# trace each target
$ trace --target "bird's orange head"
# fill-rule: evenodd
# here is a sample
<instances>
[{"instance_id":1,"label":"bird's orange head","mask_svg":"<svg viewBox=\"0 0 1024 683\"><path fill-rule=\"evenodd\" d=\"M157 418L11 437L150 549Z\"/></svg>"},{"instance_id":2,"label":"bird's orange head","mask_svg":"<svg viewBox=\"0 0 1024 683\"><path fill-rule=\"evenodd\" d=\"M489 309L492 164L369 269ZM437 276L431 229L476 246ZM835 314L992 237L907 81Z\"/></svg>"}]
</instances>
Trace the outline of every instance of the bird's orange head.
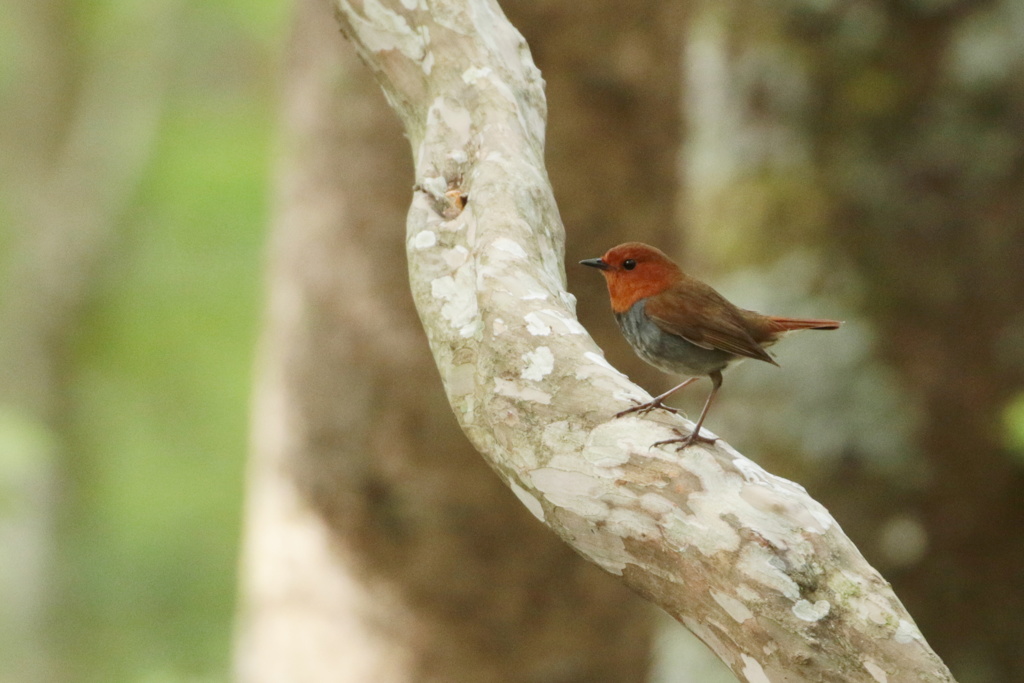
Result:
<instances>
[{"instance_id":1,"label":"bird's orange head","mask_svg":"<svg viewBox=\"0 0 1024 683\"><path fill-rule=\"evenodd\" d=\"M629 242L614 247L599 258L582 260L581 264L600 269L607 283L613 311L617 313L624 313L639 300L662 293L683 278L682 271L660 250L640 242Z\"/></svg>"}]
</instances>

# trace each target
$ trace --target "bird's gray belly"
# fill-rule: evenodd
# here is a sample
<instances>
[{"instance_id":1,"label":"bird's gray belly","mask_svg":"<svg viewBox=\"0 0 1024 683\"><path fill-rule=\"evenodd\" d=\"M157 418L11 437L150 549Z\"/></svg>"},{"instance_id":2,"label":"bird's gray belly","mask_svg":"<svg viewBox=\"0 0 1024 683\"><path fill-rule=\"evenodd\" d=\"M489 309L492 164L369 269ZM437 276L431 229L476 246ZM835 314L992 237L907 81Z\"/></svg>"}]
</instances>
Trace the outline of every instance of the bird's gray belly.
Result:
<instances>
[{"instance_id":1,"label":"bird's gray belly","mask_svg":"<svg viewBox=\"0 0 1024 683\"><path fill-rule=\"evenodd\" d=\"M705 375L724 368L735 358L734 354L715 349L707 349L696 345L679 336L664 332L644 314L645 300L639 300L627 312L615 314L620 330L639 357L656 368L669 373L688 376Z\"/></svg>"}]
</instances>

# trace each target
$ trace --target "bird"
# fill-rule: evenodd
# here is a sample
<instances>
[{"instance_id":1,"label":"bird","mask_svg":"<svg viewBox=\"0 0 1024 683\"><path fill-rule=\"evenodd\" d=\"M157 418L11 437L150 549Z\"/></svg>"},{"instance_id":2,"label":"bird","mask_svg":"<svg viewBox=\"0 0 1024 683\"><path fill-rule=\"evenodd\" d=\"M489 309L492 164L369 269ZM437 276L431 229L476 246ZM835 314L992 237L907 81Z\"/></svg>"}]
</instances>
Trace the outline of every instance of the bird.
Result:
<instances>
[{"instance_id":1,"label":"bird","mask_svg":"<svg viewBox=\"0 0 1024 683\"><path fill-rule=\"evenodd\" d=\"M841 321L770 316L737 307L707 284L685 273L660 249L638 242L628 242L611 248L601 257L582 260L579 264L599 269L606 280L612 309L621 332L639 357L661 371L689 378L650 401L617 413L616 418L636 412L642 415L659 408L674 413L679 411L662 403L672 395L705 375L711 379L712 387L695 426L690 434L658 442L651 446L678 444L679 451L696 442L713 444L715 440L700 436L701 427L722 384L722 371L735 360L751 358L778 366L766 349L786 332L805 329L832 330L840 327Z\"/></svg>"}]
</instances>

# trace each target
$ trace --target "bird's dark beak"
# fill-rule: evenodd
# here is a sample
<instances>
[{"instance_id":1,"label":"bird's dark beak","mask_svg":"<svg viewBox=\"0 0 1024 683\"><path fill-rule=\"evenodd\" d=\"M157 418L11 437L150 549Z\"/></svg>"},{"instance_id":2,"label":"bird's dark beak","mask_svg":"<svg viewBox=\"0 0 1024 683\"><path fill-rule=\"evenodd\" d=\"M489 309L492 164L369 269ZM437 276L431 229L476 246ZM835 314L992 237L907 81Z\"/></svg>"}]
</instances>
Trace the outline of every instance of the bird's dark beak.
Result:
<instances>
[{"instance_id":1,"label":"bird's dark beak","mask_svg":"<svg viewBox=\"0 0 1024 683\"><path fill-rule=\"evenodd\" d=\"M593 267L602 270L608 270L612 267L600 258L593 258L591 259L586 259L579 262L582 265Z\"/></svg>"}]
</instances>

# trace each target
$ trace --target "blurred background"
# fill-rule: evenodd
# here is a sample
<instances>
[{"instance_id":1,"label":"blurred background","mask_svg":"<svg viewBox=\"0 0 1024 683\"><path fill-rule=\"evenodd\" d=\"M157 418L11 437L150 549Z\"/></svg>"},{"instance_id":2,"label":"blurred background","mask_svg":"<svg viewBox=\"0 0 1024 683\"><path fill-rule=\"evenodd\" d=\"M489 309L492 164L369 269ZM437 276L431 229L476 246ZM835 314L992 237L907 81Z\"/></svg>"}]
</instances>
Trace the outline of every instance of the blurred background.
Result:
<instances>
[{"instance_id":1,"label":"blurred background","mask_svg":"<svg viewBox=\"0 0 1024 683\"><path fill-rule=\"evenodd\" d=\"M272 142L278 108L282 48L290 9L282 2L15 1L6 4L0 32L0 540L0 681L226 681L234 605L250 380L259 314Z\"/></svg>"},{"instance_id":2,"label":"blurred background","mask_svg":"<svg viewBox=\"0 0 1024 683\"><path fill-rule=\"evenodd\" d=\"M135 681L729 681L701 646L568 550L524 511L465 442L447 408L405 285L403 223L412 181L407 144L378 90L339 34L327 2L11 0L0 39L0 683ZM548 84L548 166L567 231L568 265L634 238L659 245L738 304L771 313L845 319L841 332L795 336L777 348L781 370L748 362L731 370L708 426L771 471L798 481L826 506L894 589L961 683L1024 681L1024 4L1018 1L832 0L634 2L624 17L621 3L509 0L501 5L526 38ZM617 366L653 393L671 382L636 359L614 328L600 277L566 266L581 319ZM706 394L701 386L678 402L694 416Z\"/></svg>"}]
</instances>

